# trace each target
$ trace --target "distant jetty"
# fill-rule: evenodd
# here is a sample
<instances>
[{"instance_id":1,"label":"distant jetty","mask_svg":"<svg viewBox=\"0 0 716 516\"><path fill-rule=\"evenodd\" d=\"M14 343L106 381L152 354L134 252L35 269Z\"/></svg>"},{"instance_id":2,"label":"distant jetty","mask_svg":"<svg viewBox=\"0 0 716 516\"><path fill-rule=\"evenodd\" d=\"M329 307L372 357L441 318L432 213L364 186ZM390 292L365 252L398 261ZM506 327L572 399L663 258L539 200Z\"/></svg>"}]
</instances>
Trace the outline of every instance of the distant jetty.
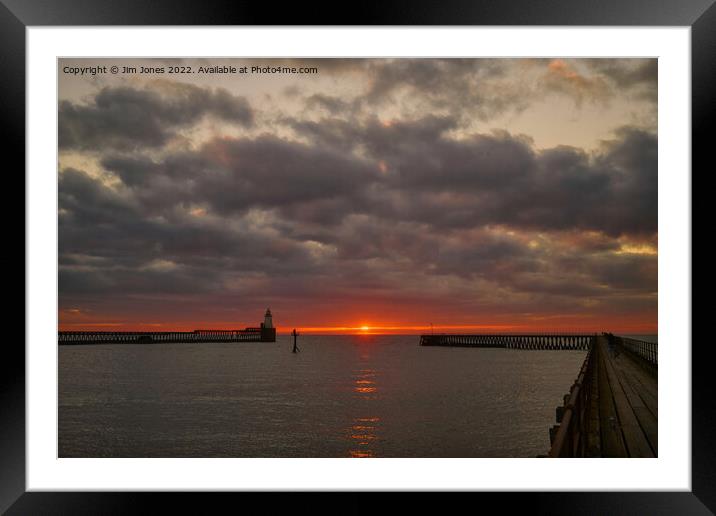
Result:
<instances>
[{"instance_id":1,"label":"distant jetty","mask_svg":"<svg viewBox=\"0 0 716 516\"><path fill-rule=\"evenodd\" d=\"M587 350L596 334L582 334L456 334L438 334L420 335L420 346L470 347L487 348L526 349L543 350Z\"/></svg>"},{"instance_id":2,"label":"distant jetty","mask_svg":"<svg viewBox=\"0 0 716 516\"><path fill-rule=\"evenodd\" d=\"M271 309L267 309L264 318L264 322L258 327L250 327L243 329L196 330L189 332L168 331L164 332L123 332L101 331L58 331L58 345L121 344L186 343L239 342L276 342L276 329L273 325Z\"/></svg>"}]
</instances>

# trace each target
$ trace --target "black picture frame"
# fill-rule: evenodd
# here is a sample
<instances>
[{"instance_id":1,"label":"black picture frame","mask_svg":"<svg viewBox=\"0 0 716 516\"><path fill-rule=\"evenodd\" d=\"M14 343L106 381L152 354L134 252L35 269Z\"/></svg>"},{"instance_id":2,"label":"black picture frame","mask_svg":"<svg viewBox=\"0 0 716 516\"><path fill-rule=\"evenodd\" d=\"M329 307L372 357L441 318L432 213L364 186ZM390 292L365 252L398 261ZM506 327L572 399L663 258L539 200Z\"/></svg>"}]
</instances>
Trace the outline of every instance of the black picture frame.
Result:
<instances>
[{"instance_id":1,"label":"black picture frame","mask_svg":"<svg viewBox=\"0 0 716 516\"><path fill-rule=\"evenodd\" d=\"M0 0L0 135L4 151L6 173L16 179L14 194L25 189L19 170L25 170L25 33L27 26L100 25L413 25L690 26L692 39L692 170L701 169L703 174L715 170L711 138L716 103L716 6L712 0L512 0L508 2L456 0L436 2L422 1L387 1L353 5L288 3L280 7L268 3L225 0L181 3L171 0ZM523 508L537 514L709 514L716 510L716 438L711 343L692 339L692 370L692 492L492 493L470 494L478 496L477 504L499 503L502 512ZM151 502L181 506L181 512L207 512L207 505L219 498L224 501L233 494L114 493L26 492L25 407L25 352L18 337L6 337L0 367L0 512L11 514L119 514L144 512ZM428 510L442 501L426 501L421 497L420 506ZM23 268L27 258L13 238L14 256L23 255ZM359 503L353 493L348 508ZM312 504L313 513L322 506Z\"/></svg>"}]
</instances>

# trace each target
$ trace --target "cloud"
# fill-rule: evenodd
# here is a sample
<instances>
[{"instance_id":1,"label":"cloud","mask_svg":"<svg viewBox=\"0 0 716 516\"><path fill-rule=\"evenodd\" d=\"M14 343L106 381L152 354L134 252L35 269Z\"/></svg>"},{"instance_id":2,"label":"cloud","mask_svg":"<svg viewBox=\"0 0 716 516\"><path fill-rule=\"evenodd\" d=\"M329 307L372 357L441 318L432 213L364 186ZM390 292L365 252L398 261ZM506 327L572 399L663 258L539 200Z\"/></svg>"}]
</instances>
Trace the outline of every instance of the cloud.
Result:
<instances>
[{"instance_id":1,"label":"cloud","mask_svg":"<svg viewBox=\"0 0 716 516\"><path fill-rule=\"evenodd\" d=\"M223 89L207 89L185 84L167 83L160 87L148 90L122 86L102 88L86 105L63 100L59 106L59 149L99 150L108 148L122 150L130 150L142 147L159 147L175 136L177 129L198 122L203 116L210 116L223 121L247 127L253 123L253 111L245 98L235 96Z\"/></svg>"},{"instance_id":2,"label":"cloud","mask_svg":"<svg viewBox=\"0 0 716 516\"><path fill-rule=\"evenodd\" d=\"M504 131L467 135L459 139L451 138L447 132L458 125L454 118L429 116L418 120L381 123L375 119L363 124L348 124L330 119L324 123L292 124L293 129L318 147L363 154L374 162L381 172L353 194L351 203L344 204L345 210L354 209L399 220L412 220L446 228L493 224L505 224L538 230L561 230L573 228L606 232L614 236L624 233L650 233L656 231L657 187L657 135L639 128L626 126L617 130L612 139L603 142L597 151L590 153L578 148L562 146L541 150L536 149L529 138Z\"/></svg>"},{"instance_id":3,"label":"cloud","mask_svg":"<svg viewBox=\"0 0 716 516\"><path fill-rule=\"evenodd\" d=\"M355 107L354 103L348 102L335 96L334 96L317 93L308 97L305 102L308 109L313 110L318 108L326 110L329 114L334 115L349 111Z\"/></svg>"},{"instance_id":4,"label":"cloud","mask_svg":"<svg viewBox=\"0 0 716 516\"><path fill-rule=\"evenodd\" d=\"M372 60L366 70L368 85L366 91L356 99L357 103L372 106L389 106L398 103L412 106L413 111L428 110L457 116L474 117L484 121L506 112L520 112L532 101L530 89L525 83L516 83L507 77L508 70L514 61L499 59L454 59L396 59Z\"/></svg>"},{"instance_id":5,"label":"cloud","mask_svg":"<svg viewBox=\"0 0 716 516\"><path fill-rule=\"evenodd\" d=\"M627 92L635 94L633 98L655 102L657 60L651 59L451 59L384 59L364 60L351 64L342 62L331 65L332 59L315 65L329 73L350 71L365 79L366 85L362 92L349 100L321 93L315 93L305 98L307 109L323 108L335 117L341 114L374 113L376 108L389 110L399 105L404 112L416 113L427 111L459 117L466 124L479 120L485 122L506 114L519 113L551 96L561 96L573 100L579 108L586 103L596 103L603 106Z\"/></svg>"},{"instance_id":6,"label":"cloud","mask_svg":"<svg viewBox=\"0 0 716 516\"><path fill-rule=\"evenodd\" d=\"M386 310L401 305L425 314L426 303L461 313L570 313L614 310L655 311L657 281L657 136L651 129L624 124L591 150L565 145L539 148L530 136L497 129L467 130L466 119L517 110L548 92L534 93L518 81L505 88L516 65L498 60L476 63L470 60L366 60L322 65L326 73L349 73L369 79L359 96L328 94L302 85L298 110L279 113L268 122L245 99L223 90L163 82L148 88L106 87L85 103L63 102L60 106L60 146L91 163L84 171L81 158L61 167L59 179L59 274L61 307L93 307L130 312L147 309L164 315L238 309L276 300L319 307L331 313L357 303ZM525 61L519 65L551 92L583 102L608 99L618 85L636 94L653 84L651 60L625 67L621 62ZM190 133L206 118L255 130L229 134L220 128L189 146L166 145L173 139Z\"/></svg>"},{"instance_id":7,"label":"cloud","mask_svg":"<svg viewBox=\"0 0 716 516\"><path fill-rule=\"evenodd\" d=\"M242 138L238 139L220 138L209 141L196 152L182 152L167 156L164 160L156 162L144 156L110 156L101 161L104 167L118 176L125 186L134 190L134 198L145 205L148 210L158 209L163 210L180 203L205 203L214 211L221 214L244 212L253 207L289 209L312 202L314 207L330 205L352 195L379 176L378 167L371 162L346 155L339 150L302 144L266 135L254 139Z\"/></svg>"},{"instance_id":8,"label":"cloud","mask_svg":"<svg viewBox=\"0 0 716 516\"><path fill-rule=\"evenodd\" d=\"M613 236L636 233L647 234L656 232L657 188L657 136L635 127L621 128L593 154L566 145L538 151L528 138L501 131L467 136L458 140L445 135L455 124L454 119L434 117L384 124L374 119L363 125L349 125L330 119L322 123L291 123L308 140L307 144L266 135L254 138L221 138L210 141L195 151L181 151L156 162L144 156L109 156L101 164L133 191L131 199L144 205L148 213L191 203L203 205L218 214L242 213L252 208L276 210L291 220L332 225L353 213L374 214L390 220L423 223L443 229L475 227L488 224L547 231L575 229L603 232Z\"/></svg>"},{"instance_id":9,"label":"cloud","mask_svg":"<svg viewBox=\"0 0 716 516\"><path fill-rule=\"evenodd\" d=\"M185 151L157 162L141 157L107 158L101 163L123 181L111 187L77 169L64 169L60 177L61 283L64 294L92 291L190 293L200 281L203 288L223 290L253 275L273 277L330 277L334 287L343 291L364 289L370 284L388 292L408 276L415 282L429 277L452 276L492 284L518 296L601 296L610 291L646 290L655 285L655 255L614 255L620 247L618 237L627 234L652 234L656 232L655 136L633 128L623 128L594 155L567 146L537 151L527 139L500 132L455 140L443 137L450 122L431 118L413 124L397 123L387 127L376 122L354 130L366 155L335 152L323 145L290 142L273 137L217 139L192 152ZM303 294L313 297L326 288L318 282L300 281ZM387 176L374 165L378 158L389 164ZM82 253L93 255L94 261L77 261Z\"/></svg>"}]
</instances>

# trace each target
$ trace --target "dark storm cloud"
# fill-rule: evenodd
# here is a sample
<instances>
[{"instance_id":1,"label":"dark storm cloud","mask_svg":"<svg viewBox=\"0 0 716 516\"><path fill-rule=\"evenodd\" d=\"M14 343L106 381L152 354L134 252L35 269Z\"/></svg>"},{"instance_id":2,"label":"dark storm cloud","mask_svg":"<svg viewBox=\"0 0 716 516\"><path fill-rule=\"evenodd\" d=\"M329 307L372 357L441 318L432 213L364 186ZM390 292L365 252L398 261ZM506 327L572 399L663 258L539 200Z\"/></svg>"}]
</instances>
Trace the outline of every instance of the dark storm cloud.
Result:
<instances>
[{"instance_id":1,"label":"dark storm cloud","mask_svg":"<svg viewBox=\"0 0 716 516\"><path fill-rule=\"evenodd\" d=\"M582 229L601 231L617 236L623 233L648 233L656 231L657 187L657 135L634 127L621 128L593 154L578 148L563 146L537 151L529 139L502 131L467 136L458 140L448 137L445 133L458 126L455 118L430 116L422 119L384 124L372 119L361 126L330 118L324 122L291 123L292 128L319 147L366 153L385 171L374 182L355 192L352 202L344 205L346 210L357 209L400 220L415 220L441 227L467 227L485 224L509 224L518 227L549 230Z\"/></svg>"},{"instance_id":2,"label":"dark storm cloud","mask_svg":"<svg viewBox=\"0 0 716 516\"><path fill-rule=\"evenodd\" d=\"M589 274L599 283L604 284L616 289L625 290L634 290L653 293L657 292L658 273L656 256L651 255L629 254L604 257L593 257L587 260L585 266Z\"/></svg>"},{"instance_id":3,"label":"dark storm cloud","mask_svg":"<svg viewBox=\"0 0 716 516\"><path fill-rule=\"evenodd\" d=\"M343 151L351 151L358 143L357 139L360 135L355 123L339 118L325 118L319 121L303 120L298 120L294 118L286 118L283 122L292 128L299 137L307 139L318 146L324 145L334 149L339 149Z\"/></svg>"},{"instance_id":4,"label":"dark storm cloud","mask_svg":"<svg viewBox=\"0 0 716 516\"><path fill-rule=\"evenodd\" d=\"M218 213L227 214L245 211L251 207L286 208L311 202L316 206L329 204L353 195L365 185L376 180L379 173L374 163L349 156L336 149L306 145L270 136L262 136L254 139L217 139L209 142L197 152L184 152L172 155L159 162L140 156L114 156L105 158L102 163L106 169L115 173L125 185L134 190L134 197L151 209L159 207L163 209L182 202L207 203Z\"/></svg>"},{"instance_id":5,"label":"dark storm cloud","mask_svg":"<svg viewBox=\"0 0 716 516\"><path fill-rule=\"evenodd\" d=\"M175 133L176 129L195 123L205 116L212 116L218 119L244 126L250 126L253 121L253 112L245 98L235 96L222 89L210 90L189 85L169 84L163 89L153 90L127 87L105 87L87 104L78 104L63 100L59 106L59 145L61 149L73 148L98 150L108 148L126 150L142 147L157 147L166 143Z\"/></svg>"},{"instance_id":6,"label":"dark storm cloud","mask_svg":"<svg viewBox=\"0 0 716 516\"><path fill-rule=\"evenodd\" d=\"M134 219L137 215L137 207L130 198L119 195L115 190L104 187L100 181L94 179L82 171L68 167L59 177L58 192L58 200L60 212L60 224L65 220L75 222L88 221L93 225L111 224L128 216Z\"/></svg>"},{"instance_id":7,"label":"dark storm cloud","mask_svg":"<svg viewBox=\"0 0 716 516\"><path fill-rule=\"evenodd\" d=\"M439 191L445 190L459 192L467 190L481 192L498 189L519 188L521 184L534 169L535 156L530 144L518 137L513 137L506 133L478 134L459 141L444 137L444 132L454 127L453 120L428 118L415 123L401 123L386 127L378 125L368 128L366 135L366 145L377 158L384 161L392 173L386 175L387 183L399 188Z\"/></svg>"},{"instance_id":8,"label":"dark storm cloud","mask_svg":"<svg viewBox=\"0 0 716 516\"><path fill-rule=\"evenodd\" d=\"M262 295L289 291L293 298L325 299L352 292L354 296L404 296L398 287L407 278L424 283L428 277L455 276L470 280L478 279L522 295L555 297L551 306L570 296L606 297L609 292L648 291L655 288L656 256L625 256L617 258L601 245L575 243L530 247L524 238L492 230L446 230L427 223L398 222L375 215L349 215L340 225L320 224L321 230L312 236L304 225L285 219L261 229L232 224L232 216L209 221L168 210L158 218L141 202L135 200L131 189L121 194L81 171L63 170L60 185L60 288L63 296L95 295L194 295L225 290L236 279L235 292L253 293L258 289L250 282L244 287L243 278L254 275L281 278L280 282L262 283ZM311 252L319 241L328 254ZM292 234L284 234L280 227L300 228ZM492 294L489 289L483 291L487 303ZM109 216L102 213L101 207L107 207Z\"/></svg>"},{"instance_id":9,"label":"dark storm cloud","mask_svg":"<svg viewBox=\"0 0 716 516\"><path fill-rule=\"evenodd\" d=\"M108 87L87 104L60 104L60 146L97 152L102 178L74 168L62 169L59 182L59 287L64 300L96 295L214 296L222 292L239 306L241 294L259 300L282 296L331 304L333 298L348 296L362 300L409 301L425 283L431 288L455 280L484 306L499 305L504 295L513 308L577 310L576 301L604 302L618 292L624 307L653 307L650 295L656 292L656 255L618 253L623 241L657 242L657 135L636 127L621 127L595 151L566 146L538 149L529 137L500 131L466 134L462 115L451 108L465 101L493 114L503 108L486 93L459 81L473 74L498 79L504 71L500 62L438 61L411 60L396 66L388 62L333 63L333 70L369 70L373 78L367 96L356 101L319 94L306 98L311 120L284 116L278 122L286 137L262 133L254 137L215 137L189 150L158 149L181 129L209 116L248 127L253 113L245 100L222 91L171 85L156 91ZM390 121L357 110L406 89L423 91L431 105L447 107L441 116L424 113ZM616 70L606 65L598 72L603 80L636 90L648 82L648 69ZM598 95L563 68L555 73L576 89L570 95Z\"/></svg>"},{"instance_id":10,"label":"dark storm cloud","mask_svg":"<svg viewBox=\"0 0 716 516\"><path fill-rule=\"evenodd\" d=\"M277 236L266 235L245 227L237 229L220 222L205 221L167 210L159 218L129 190L121 194L80 170L66 169L60 174L59 191L59 229L62 236L59 243L61 291L68 294L88 291L124 293L151 292L191 292L217 288L227 279L226 273L233 271L248 273L269 270L277 274L288 275L315 271L318 264L299 242Z\"/></svg>"},{"instance_id":11,"label":"dark storm cloud","mask_svg":"<svg viewBox=\"0 0 716 516\"><path fill-rule=\"evenodd\" d=\"M120 296L131 294L145 294L160 293L164 295L185 294L189 293L200 294L212 291L222 287L221 282L217 281L217 273L207 269L183 269L171 272L167 272L129 268L94 268L81 270L60 266L58 274L58 285L61 292L66 295L87 294L115 295Z\"/></svg>"},{"instance_id":12,"label":"dark storm cloud","mask_svg":"<svg viewBox=\"0 0 716 516\"><path fill-rule=\"evenodd\" d=\"M219 214L241 213L253 207L277 210L293 220L335 225L352 213L374 214L390 220L425 223L437 228L454 229L500 224L518 228L549 231L575 229L600 231L616 237L622 234L649 234L656 231L657 189L657 136L633 127L622 128L594 154L566 146L537 151L528 138L503 132L470 135L456 140L445 135L456 123L449 117L428 117L415 121L394 123L387 126L373 119L360 126L333 119L322 122L291 123L310 143L301 143L268 136L251 139L216 139L196 151L174 154L156 162L141 156L117 156L104 158L102 166L116 174L133 193L132 199L145 205L148 211L164 210L181 203L203 203Z\"/></svg>"},{"instance_id":13,"label":"dark storm cloud","mask_svg":"<svg viewBox=\"0 0 716 516\"><path fill-rule=\"evenodd\" d=\"M480 279L498 284L517 292L571 296L604 295L614 291L631 292L656 292L656 255L630 254L614 255L615 245L595 247L592 241L577 241L568 234L553 234L554 238L533 247L522 235L511 235L502 231L482 229L447 233L431 230L427 225L404 223L395 224L371 216L352 216L333 233L336 239L330 242L338 248L338 258L346 261L387 260L394 271L404 267L410 270L417 270L427 276L456 276L467 280Z\"/></svg>"}]
</instances>

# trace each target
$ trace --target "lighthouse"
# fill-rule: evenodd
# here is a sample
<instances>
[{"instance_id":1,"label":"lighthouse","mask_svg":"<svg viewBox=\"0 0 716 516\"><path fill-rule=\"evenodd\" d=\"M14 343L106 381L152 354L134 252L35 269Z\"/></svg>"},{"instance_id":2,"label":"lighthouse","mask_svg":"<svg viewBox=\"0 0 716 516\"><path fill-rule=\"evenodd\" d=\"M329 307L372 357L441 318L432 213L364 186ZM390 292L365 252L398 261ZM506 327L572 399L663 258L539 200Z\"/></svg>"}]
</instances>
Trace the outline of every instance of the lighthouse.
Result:
<instances>
[{"instance_id":1,"label":"lighthouse","mask_svg":"<svg viewBox=\"0 0 716 516\"><path fill-rule=\"evenodd\" d=\"M276 330L273 325L271 309L267 308L266 313L265 311L264 321L261 325L261 342L276 342Z\"/></svg>"}]
</instances>

